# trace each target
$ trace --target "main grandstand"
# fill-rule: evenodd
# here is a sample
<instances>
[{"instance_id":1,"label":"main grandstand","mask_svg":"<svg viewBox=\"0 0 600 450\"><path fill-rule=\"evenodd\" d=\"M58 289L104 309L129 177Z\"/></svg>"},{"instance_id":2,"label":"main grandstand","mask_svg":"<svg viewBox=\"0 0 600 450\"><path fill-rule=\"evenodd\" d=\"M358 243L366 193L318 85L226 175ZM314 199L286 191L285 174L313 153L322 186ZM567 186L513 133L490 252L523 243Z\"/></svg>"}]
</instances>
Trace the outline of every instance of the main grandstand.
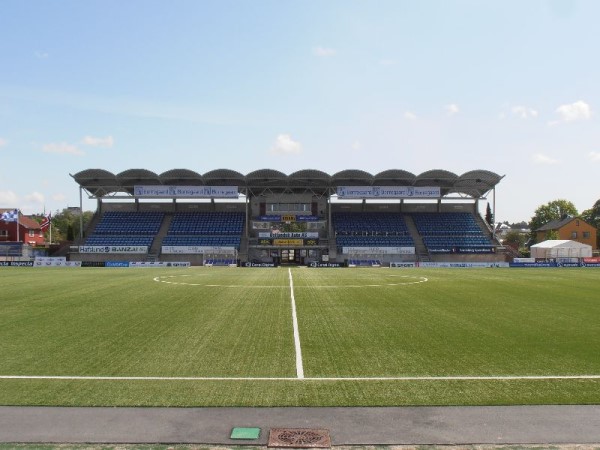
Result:
<instances>
[{"instance_id":1,"label":"main grandstand","mask_svg":"<svg viewBox=\"0 0 600 450\"><path fill-rule=\"evenodd\" d=\"M344 170L331 175L319 170L301 170L288 175L274 169L263 169L244 174L228 169L219 169L202 174L186 169L175 169L159 174L143 169L132 169L116 174L100 169L89 169L71 175L80 186L80 199L84 194L97 201L97 210L91 222L71 249L70 259L92 264L110 261L188 262L194 265L274 266L284 264L323 266L412 264L430 261L505 261L492 229L482 217L479 205L490 197L495 211L495 187L504 176L485 170L475 170L460 175L444 170L431 170L418 175L402 170L387 170L374 175L361 170Z\"/></svg>"}]
</instances>

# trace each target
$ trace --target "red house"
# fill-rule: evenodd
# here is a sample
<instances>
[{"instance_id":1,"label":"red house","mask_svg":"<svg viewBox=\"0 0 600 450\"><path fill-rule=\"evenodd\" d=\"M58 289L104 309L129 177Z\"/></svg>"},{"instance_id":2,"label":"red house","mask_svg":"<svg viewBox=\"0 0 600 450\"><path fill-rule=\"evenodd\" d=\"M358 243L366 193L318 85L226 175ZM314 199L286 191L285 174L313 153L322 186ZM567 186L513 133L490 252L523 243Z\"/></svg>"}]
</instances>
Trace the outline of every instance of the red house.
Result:
<instances>
[{"instance_id":1,"label":"red house","mask_svg":"<svg viewBox=\"0 0 600 450\"><path fill-rule=\"evenodd\" d=\"M39 223L35 220L27 216L22 215L19 211L19 217L18 222L8 222L0 219L0 242L15 242L19 241L32 246L44 246L46 242L45 239L44 234ZM0 216L6 212L14 211L14 208L0 208ZM17 223L19 228L17 233Z\"/></svg>"}]
</instances>

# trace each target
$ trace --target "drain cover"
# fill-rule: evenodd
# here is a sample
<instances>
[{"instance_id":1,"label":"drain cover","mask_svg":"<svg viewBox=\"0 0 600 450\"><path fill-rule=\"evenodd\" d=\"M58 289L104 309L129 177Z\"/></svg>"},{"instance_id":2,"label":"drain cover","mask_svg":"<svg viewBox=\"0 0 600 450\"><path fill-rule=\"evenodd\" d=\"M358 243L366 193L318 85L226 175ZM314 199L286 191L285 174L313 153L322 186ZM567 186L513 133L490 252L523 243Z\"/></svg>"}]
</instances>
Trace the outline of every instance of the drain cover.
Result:
<instances>
[{"instance_id":1,"label":"drain cover","mask_svg":"<svg viewBox=\"0 0 600 450\"><path fill-rule=\"evenodd\" d=\"M306 448L327 448L331 447L331 442L328 430L322 429L294 428L275 428L270 430L268 443L268 447L283 447Z\"/></svg>"}]
</instances>

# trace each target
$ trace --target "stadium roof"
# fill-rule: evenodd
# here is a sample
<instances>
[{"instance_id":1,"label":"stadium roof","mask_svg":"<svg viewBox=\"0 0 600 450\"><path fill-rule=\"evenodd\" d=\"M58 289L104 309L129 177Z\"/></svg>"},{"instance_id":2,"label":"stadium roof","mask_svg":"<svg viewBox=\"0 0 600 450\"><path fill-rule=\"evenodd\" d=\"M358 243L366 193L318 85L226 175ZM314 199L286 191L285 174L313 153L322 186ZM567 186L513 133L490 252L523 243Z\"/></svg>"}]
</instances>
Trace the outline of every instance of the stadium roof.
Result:
<instances>
[{"instance_id":1,"label":"stadium roof","mask_svg":"<svg viewBox=\"0 0 600 450\"><path fill-rule=\"evenodd\" d=\"M201 174L188 169L174 169L158 174L145 169L130 169L117 174L101 169L87 169L72 175L77 183L93 198L114 197L121 195L132 196L136 185L219 186L237 186L240 193L246 195L259 195L267 190L274 193L285 193L312 192L319 195L334 195L338 186L423 186L440 187L442 196L454 194L476 198L483 197L498 184L503 177L493 172L485 170L473 170L460 175L444 170L432 170L416 175L404 170L394 169L387 170L374 175L362 170L343 170L332 175L319 170L309 169L301 170L288 175L273 169L263 169L244 174L228 169L218 169Z\"/></svg>"}]
</instances>

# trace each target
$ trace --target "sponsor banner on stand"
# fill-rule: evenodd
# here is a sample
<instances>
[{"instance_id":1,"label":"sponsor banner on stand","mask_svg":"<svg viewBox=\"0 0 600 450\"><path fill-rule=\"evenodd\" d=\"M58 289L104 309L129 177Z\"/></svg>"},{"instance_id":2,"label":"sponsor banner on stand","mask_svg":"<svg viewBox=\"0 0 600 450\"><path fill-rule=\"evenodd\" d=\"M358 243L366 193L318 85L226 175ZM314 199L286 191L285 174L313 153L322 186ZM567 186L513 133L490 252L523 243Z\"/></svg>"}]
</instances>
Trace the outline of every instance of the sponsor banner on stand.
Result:
<instances>
[{"instance_id":1,"label":"sponsor banner on stand","mask_svg":"<svg viewBox=\"0 0 600 450\"><path fill-rule=\"evenodd\" d=\"M505 262L420 262L416 263L416 267L429 268L493 268L505 268L509 267L509 263Z\"/></svg>"},{"instance_id":2,"label":"sponsor banner on stand","mask_svg":"<svg viewBox=\"0 0 600 450\"><path fill-rule=\"evenodd\" d=\"M263 246L291 246L295 247L306 246L314 246L318 245L319 241L318 239L281 239L259 238L258 241L258 245Z\"/></svg>"},{"instance_id":3,"label":"sponsor banner on stand","mask_svg":"<svg viewBox=\"0 0 600 450\"><path fill-rule=\"evenodd\" d=\"M176 268L189 267L191 266L190 262L129 262L129 267L136 268L151 268L162 267L160 268L169 267Z\"/></svg>"},{"instance_id":4,"label":"sponsor banner on stand","mask_svg":"<svg viewBox=\"0 0 600 450\"><path fill-rule=\"evenodd\" d=\"M320 262L312 261L308 266L308 267L315 268L339 268L346 267L344 263L328 262Z\"/></svg>"},{"instance_id":5,"label":"sponsor banner on stand","mask_svg":"<svg viewBox=\"0 0 600 450\"><path fill-rule=\"evenodd\" d=\"M107 264L103 261L82 261L81 263L81 267L86 267L84 268L91 267L105 267L106 265Z\"/></svg>"},{"instance_id":6,"label":"sponsor banner on stand","mask_svg":"<svg viewBox=\"0 0 600 450\"><path fill-rule=\"evenodd\" d=\"M238 186L179 186L175 185L171 186L157 185L159 186L147 185L136 185L134 188L134 195L137 197L170 198L176 197L183 198L239 198Z\"/></svg>"},{"instance_id":7,"label":"sponsor banner on stand","mask_svg":"<svg viewBox=\"0 0 600 450\"><path fill-rule=\"evenodd\" d=\"M319 220L318 216L306 215L261 215L263 216L258 216L256 220L263 222L311 222Z\"/></svg>"},{"instance_id":8,"label":"sponsor banner on stand","mask_svg":"<svg viewBox=\"0 0 600 450\"><path fill-rule=\"evenodd\" d=\"M492 247L449 247L447 248L429 248L429 253L456 253L471 254L488 253L492 253L496 250Z\"/></svg>"},{"instance_id":9,"label":"sponsor banner on stand","mask_svg":"<svg viewBox=\"0 0 600 450\"><path fill-rule=\"evenodd\" d=\"M241 263L241 267L260 268L272 268L276 267L275 263L267 263L251 262L247 262L242 264Z\"/></svg>"},{"instance_id":10,"label":"sponsor banner on stand","mask_svg":"<svg viewBox=\"0 0 600 450\"><path fill-rule=\"evenodd\" d=\"M390 267L393 268L412 268L416 267L416 263L412 262L390 262Z\"/></svg>"},{"instance_id":11,"label":"sponsor banner on stand","mask_svg":"<svg viewBox=\"0 0 600 450\"><path fill-rule=\"evenodd\" d=\"M411 254L415 254L415 247L342 247L342 253L347 254L358 254L362 255L383 254L404 254L406 255Z\"/></svg>"},{"instance_id":12,"label":"sponsor banner on stand","mask_svg":"<svg viewBox=\"0 0 600 450\"><path fill-rule=\"evenodd\" d=\"M258 234L259 238L319 238L319 232L280 232L276 233L270 232L259 232Z\"/></svg>"},{"instance_id":13,"label":"sponsor banner on stand","mask_svg":"<svg viewBox=\"0 0 600 450\"><path fill-rule=\"evenodd\" d=\"M514 263L510 263L510 267L532 268L547 267L557 267L556 263L554 262L536 262L530 263L532 262L524 263L516 263L512 262Z\"/></svg>"},{"instance_id":14,"label":"sponsor banner on stand","mask_svg":"<svg viewBox=\"0 0 600 450\"><path fill-rule=\"evenodd\" d=\"M600 267L600 257L586 257L582 259L582 266L587 267Z\"/></svg>"},{"instance_id":15,"label":"sponsor banner on stand","mask_svg":"<svg viewBox=\"0 0 600 450\"><path fill-rule=\"evenodd\" d=\"M59 267L67 265L66 257L38 257L40 256L34 258L34 267Z\"/></svg>"},{"instance_id":16,"label":"sponsor banner on stand","mask_svg":"<svg viewBox=\"0 0 600 450\"><path fill-rule=\"evenodd\" d=\"M273 245L278 246L303 246L304 244L304 240L302 239L273 239Z\"/></svg>"},{"instance_id":17,"label":"sponsor banner on stand","mask_svg":"<svg viewBox=\"0 0 600 450\"><path fill-rule=\"evenodd\" d=\"M119 267L123 268L124 267L129 267L129 262L127 261L106 261L105 263L105 267L113 267L111 268Z\"/></svg>"},{"instance_id":18,"label":"sponsor banner on stand","mask_svg":"<svg viewBox=\"0 0 600 450\"><path fill-rule=\"evenodd\" d=\"M219 253L226 254L230 253L231 254L235 253L235 247L208 246L162 246L161 253L166 254L215 254Z\"/></svg>"},{"instance_id":19,"label":"sponsor banner on stand","mask_svg":"<svg viewBox=\"0 0 600 450\"><path fill-rule=\"evenodd\" d=\"M384 198L438 198L442 195L440 187L434 187L398 186L337 186L337 194L338 198L349 199Z\"/></svg>"},{"instance_id":20,"label":"sponsor banner on stand","mask_svg":"<svg viewBox=\"0 0 600 450\"><path fill-rule=\"evenodd\" d=\"M535 258L527 257L517 257L519 258L514 258L513 261L515 263L533 263L535 262Z\"/></svg>"},{"instance_id":21,"label":"sponsor banner on stand","mask_svg":"<svg viewBox=\"0 0 600 450\"><path fill-rule=\"evenodd\" d=\"M148 252L148 246L79 246L79 253L123 253L142 254Z\"/></svg>"},{"instance_id":22,"label":"sponsor banner on stand","mask_svg":"<svg viewBox=\"0 0 600 450\"><path fill-rule=\"evenodd\" d=\"M0 261L0 267L31 267L35 266L33 261Z\"/></svg>"}]
</instances>

